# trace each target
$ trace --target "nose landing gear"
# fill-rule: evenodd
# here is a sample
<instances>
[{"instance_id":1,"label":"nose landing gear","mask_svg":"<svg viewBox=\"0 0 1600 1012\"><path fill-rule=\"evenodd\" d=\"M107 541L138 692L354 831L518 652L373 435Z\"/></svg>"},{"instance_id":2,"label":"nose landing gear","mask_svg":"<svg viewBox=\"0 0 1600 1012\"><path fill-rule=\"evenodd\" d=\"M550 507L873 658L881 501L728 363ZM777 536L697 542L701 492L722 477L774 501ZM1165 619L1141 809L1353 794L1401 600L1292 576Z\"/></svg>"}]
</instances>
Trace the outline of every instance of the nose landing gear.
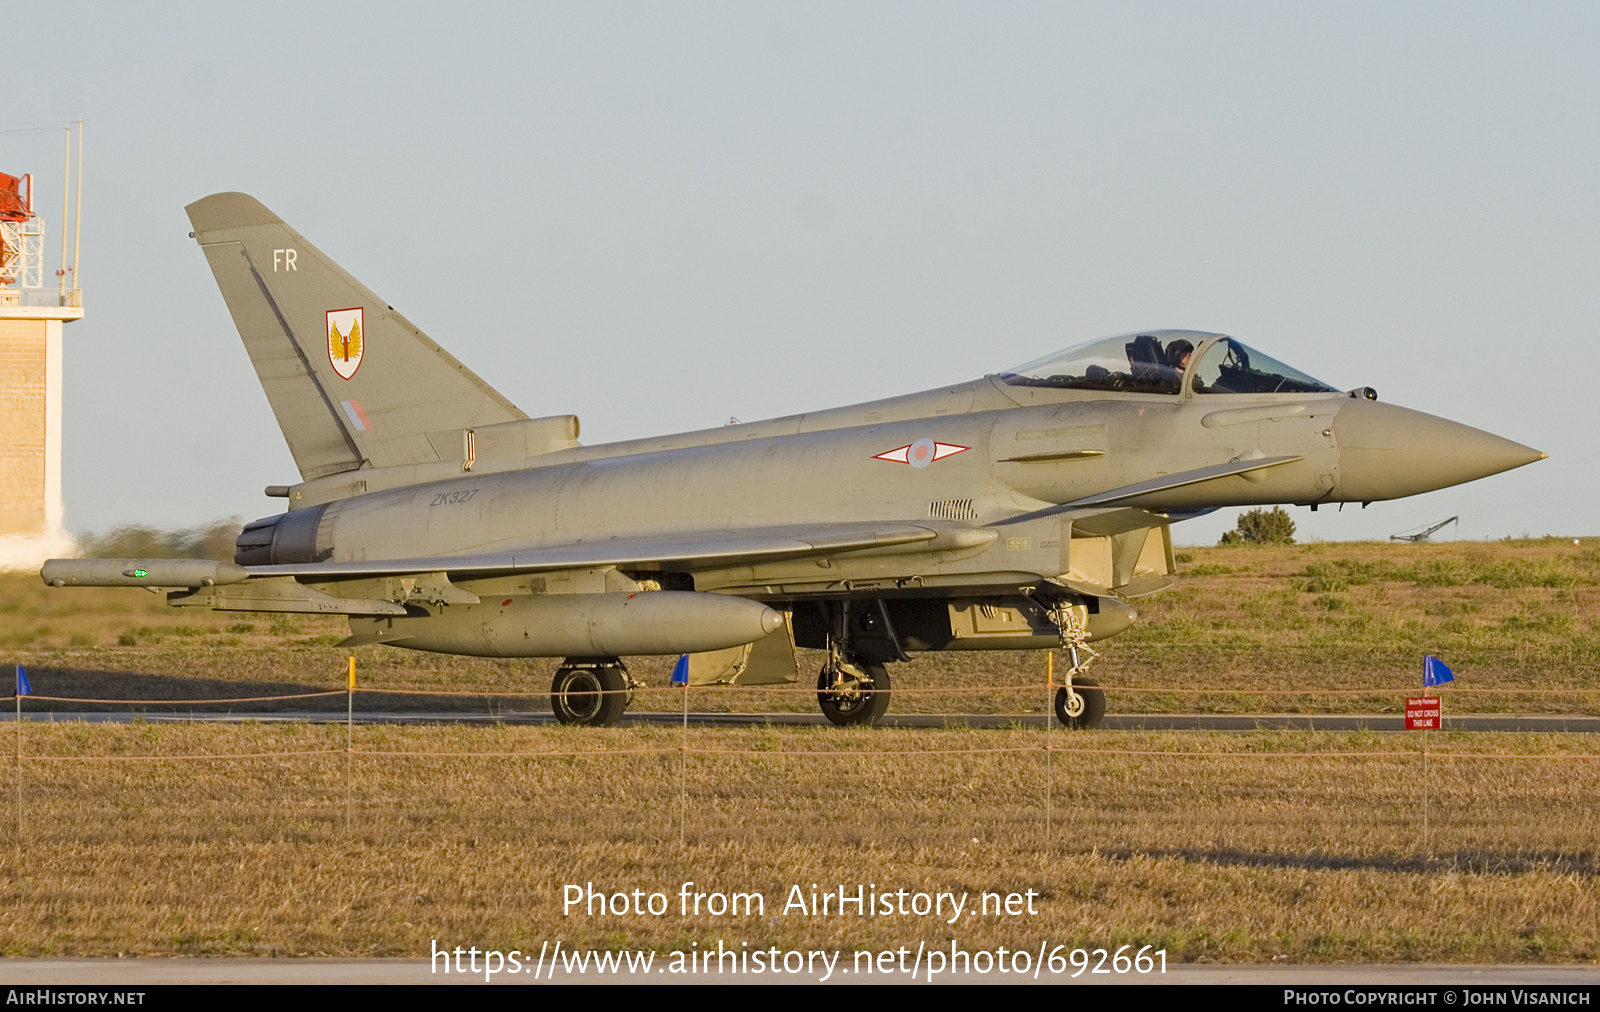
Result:
<instances>
[{"instance_id":1,"label":"nose landing gear","mask_svg":"<svg viewBox=\"0 0 1600 1012\"><path fill-rule=\"evenodd\" d=\"M1105 694L1092 679L1075 678L1068 685L1057 689L1054 702L1055 711L1059 721L1064 727L1076 730L1096 727L1101 721L1105 713L1106 705Z\"/></svg>"},{"instance_id":2,"label":"nose landing gear","mask_svg":"<svg viewBox=\"0 0 1600 1012\"><path fill-rule=\"evenodd\" d=\"M1060 607L1053 610L1051 616L1059 628L1062 642L1069 662L1064 685L1055 692L1054 705L1057 718L1064 727L1075 730L1092 728L1099 725L1106 712L1106 697L1096 681L1083 677L1089 665L1098 655L1087 643L1088 638L1087 624L1076 608Z\"/></svg>"}]
</instances>

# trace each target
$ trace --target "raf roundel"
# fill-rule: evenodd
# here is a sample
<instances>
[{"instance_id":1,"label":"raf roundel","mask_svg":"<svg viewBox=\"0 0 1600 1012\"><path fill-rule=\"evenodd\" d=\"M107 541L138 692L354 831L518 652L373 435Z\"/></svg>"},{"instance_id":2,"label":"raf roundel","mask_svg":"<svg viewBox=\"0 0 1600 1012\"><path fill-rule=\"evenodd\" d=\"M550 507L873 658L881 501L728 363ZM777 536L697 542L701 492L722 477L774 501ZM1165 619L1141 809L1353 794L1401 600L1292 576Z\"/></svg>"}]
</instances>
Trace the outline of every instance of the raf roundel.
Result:
<instances>
[{"instance_id":1,"label":"raf roundel","mask_svg":"<svg viewBox=\"0 0 1600 1012\"><path fill-rule=\"evenodd\" d=\"M873 459L905 463L915 468L924 468L935 461L970 449L969 447L936 441L924 438L904 446L875 455Z\"/></svg>"}]
</instances>

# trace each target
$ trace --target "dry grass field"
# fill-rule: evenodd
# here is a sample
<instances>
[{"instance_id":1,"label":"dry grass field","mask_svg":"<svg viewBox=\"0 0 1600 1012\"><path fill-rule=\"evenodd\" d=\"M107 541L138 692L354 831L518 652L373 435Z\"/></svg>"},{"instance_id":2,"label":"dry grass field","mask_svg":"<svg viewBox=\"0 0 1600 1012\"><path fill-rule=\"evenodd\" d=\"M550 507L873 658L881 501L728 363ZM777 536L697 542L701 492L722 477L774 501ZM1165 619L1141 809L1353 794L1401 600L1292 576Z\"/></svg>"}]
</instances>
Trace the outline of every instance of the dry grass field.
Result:
<instances>
[{"instance_id":1,"label":"dry grass field","mask_svg":"<svg viewBox=\"0 0 1600 1012\"><path fill-rule=\"evenodd\" d=\"M1044 732L690 729L688 747L743 754L680 753L681 731L657 726L591 732L530 726L356 728L357 750L476 754L433 757L361 754L353 762L351 829L344 829L345 755L197 761L25 760L23 846L0 849L0 951L8 955L426 955L432 942L536 950L545 939L602 947L685 947L689 942L873 949L959 940L964 947L1156 944L1174 960L1591 961L1600 956L1600 860L1595 849L1600 749L1585 736L1462 734L1437 739L1438 752L1585 754L1589 759L1431 759L1430 861L1422 841L1419 757L1316 757L1316 752L1385 752L1417 746L1400 735L1052 732L1057 745L1091 749L1231 753L1225 757L1063 753L1050 757L1050 830L1046 832ZM30 725L24 728L30 755L161 755L343 749L344 729L333 725ZM954 927L930 918L780 915L789 886L818 883L972 893L1039 891L1037 915L967 917ZM563 884L675 894L686 879L706 891L762 892L768 905L763 917L562 916ZM589 749L663 749L660 753L551 757L485 755ZM928 755L892 752L1004 748L1018 752Z\"/></svg>"},{"instance_id":2,"label":"dry grass field","mask_svg":"<svg viewBox=\"0 0 1600 1012\"><path fill-rule=\"evenodd\" d=\"M1157 944L1174 960L1593 961L1600 959L1600 850L1596 849L1600 746L1588 736L1451 732L1433 737L1428 841L1424 844L1419 734L777 729L356 726L354 759L346 759L344 727L301 723L198 725L29 722L23 726L22 839L14 839L15 767L6 760L0 809L0 952L9 955L426 955L430 942L537 950L544 939L601 947L679 948L691 942L878 949L958 938L965 947ZM1456 668L1452 711L1596 712L1600 695L1470 694L1475 689L1597 688L1600 561L1593 544L1547 541L1188 549L1178 589L1139 602L1145 621L1106 645L1096 674L1103 683L1164 691L1113 694L1113 711L1394 711L1428 650ZM337 622L174 612L140 591L49 591L34 577L0 577L0 661L28 664L36 694L125 699L220 698L339 687L343 663ZM816 883L964 892L1038 890L1038 915L970 917L951 927L927 917L780 916L788 887ZM542 701L489 695L546 688L550 666L359 649L363 685L448 692L451 707L543 709ZM1043 708L1041 657L974 654L925 657L895 670L897 687L1035 686L1022 692L899 694L895 710L1022 712ZM569 882L674 895L685 879L708 889L764 893L765 917L562 916L560 887ZM696 707L748 710L811 709L803 692L694 693ZM1354 688L1371 696L1253 695L1251 689ZM328 754L193 760L112 758L320 751ZM359 706L419 706L415 698L368 696ZM652 684L664 682L664 664L637 665ZM527 754L608 749L587 757Z\"/></svg>"}]
</instances>

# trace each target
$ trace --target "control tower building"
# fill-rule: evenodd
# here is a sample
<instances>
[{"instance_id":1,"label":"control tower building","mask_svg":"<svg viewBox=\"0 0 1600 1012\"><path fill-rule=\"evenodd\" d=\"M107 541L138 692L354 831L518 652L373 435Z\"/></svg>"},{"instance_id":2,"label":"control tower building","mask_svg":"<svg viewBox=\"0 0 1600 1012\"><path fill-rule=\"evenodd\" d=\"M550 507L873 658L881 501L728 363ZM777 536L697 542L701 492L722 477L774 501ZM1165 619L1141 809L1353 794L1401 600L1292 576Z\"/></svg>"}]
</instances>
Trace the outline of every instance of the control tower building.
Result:
<instances>
[{"instance_id":1,"label":"control tower building","mask_svg":"<svg viewBox=\"0 0 1600 1012\"><path fill-rule=\"evenodd\" d=\"M81 292L77 282L77 228L68 242L66 197L62 197L61 262L56 285L44 285L44 222L36 212L32 175L18 177L0 173L0 570L35 570L46 558L73 554L73 541L64 529L61 483L62 437L62 344L64 324L82 319Z\"/></svg>"}]
</instances>

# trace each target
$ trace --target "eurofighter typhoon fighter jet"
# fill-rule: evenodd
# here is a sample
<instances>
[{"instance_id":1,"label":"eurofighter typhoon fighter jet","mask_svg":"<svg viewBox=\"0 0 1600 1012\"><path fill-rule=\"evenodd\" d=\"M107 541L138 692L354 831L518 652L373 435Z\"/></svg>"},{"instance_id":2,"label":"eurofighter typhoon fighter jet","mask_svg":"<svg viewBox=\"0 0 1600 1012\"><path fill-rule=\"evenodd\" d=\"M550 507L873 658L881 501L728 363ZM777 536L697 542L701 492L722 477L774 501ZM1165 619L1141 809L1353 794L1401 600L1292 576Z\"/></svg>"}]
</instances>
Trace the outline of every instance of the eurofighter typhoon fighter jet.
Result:
<instances>
[{"instance_id":1,"label":"eurofighter typhoon fighter jet","mask_svg":"<svg viewBox=\"0 0 1600 1012\"><path fill-rule=\"evenodd\" d=\"M1104 693L1082 674L1088 644L1122 631L1137 618L1130 601L1169 586L1174 569L1170 523L1217 507L1380 501L1444 488L1542 459L1539 451L1461 424L1380 402L1371 388L1340 391L1223 334L1166 329L1102 339L976 379L878 401L759 422L594 446L581 445L576 415L530 418L251 196L222 192L186 210L302 477L265 490L288 509L244 526L233 564L196 560L51 560L41 573L50 586L158 586L174 607L348 615L353 634L346 642L491 657L564 657L550 689L554 713L567 724L616 724L635 686L622 657L688 654L690 683L756 685L815 678L819 707L835 725L872 724L889 707L889 664L917 651L1066 649L1072 661L1055 709L1067 726L1093 726L1104 713ZM798 671L796 646L827 651L820 673Z\"/></svg>"}]
</instances>

